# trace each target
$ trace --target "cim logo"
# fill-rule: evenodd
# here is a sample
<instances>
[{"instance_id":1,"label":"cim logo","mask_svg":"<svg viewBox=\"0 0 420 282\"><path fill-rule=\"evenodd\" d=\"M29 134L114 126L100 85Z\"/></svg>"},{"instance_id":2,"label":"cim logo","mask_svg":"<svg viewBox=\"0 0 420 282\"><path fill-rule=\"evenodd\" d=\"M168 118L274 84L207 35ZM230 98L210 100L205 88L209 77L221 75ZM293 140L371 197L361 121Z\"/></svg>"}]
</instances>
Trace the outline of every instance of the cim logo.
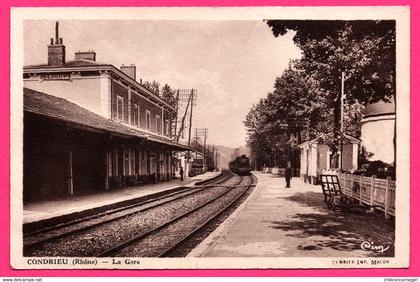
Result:
<instances>
[{"instance_id":1,"label":"cim logo","mask_svg":"<svg viewBox=\"0 0 420 282\"><path fill-rule=\"evenodd\" d=\"M389 249L389 245L385 246L381 245L375 245L373 241L371 242L365 241L361 243L361 249L364 250L368 250L380 253L383 253Z\"/></svg>"}]
</instances>

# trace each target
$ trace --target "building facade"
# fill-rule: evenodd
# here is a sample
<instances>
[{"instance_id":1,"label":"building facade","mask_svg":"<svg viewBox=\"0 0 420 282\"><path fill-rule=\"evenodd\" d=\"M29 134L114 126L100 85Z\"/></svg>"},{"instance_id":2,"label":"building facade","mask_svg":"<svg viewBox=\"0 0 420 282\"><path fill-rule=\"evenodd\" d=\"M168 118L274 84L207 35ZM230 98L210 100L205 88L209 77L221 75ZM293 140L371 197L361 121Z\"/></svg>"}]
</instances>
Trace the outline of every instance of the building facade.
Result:
<instances>
[{"instance_id":1,"label":"building facade","mask_svg":"<svg viewBox=\"0 0 420 282\"><path fill-rule=\"evenodd\" d=\"M96 62L96 53L92 51L76 53L73 61L66 61L65 45L58 34L58 24L56 24L56 35L48 47L48 64L25 66L23 70L24 92L24 168L24 192L28 199L43 195L63 195L92 190L104 190L147 182L163 181L173 179L175 172L173 156L174 152L187 151L188 147L172 142L172 129L176 109L144 86L136 80L136 67L133 65L117 67L109 64L100 64ZM37 178L41 177L43 185L36 184ZM57 193L52 192L53 187L62 187L55 189ZM58 172L57 167L64 168Z\"/></svg>"},{"instance_id":2,"label":"building facade","mask_svg":"<svg viewBox=\"0 0 420 282\"><path fill-rule=\"evenodd\" d=\"M369 160L374 161L379 160L389 164L394 164L394 147L395 125L395 104L392 102L387 103L381 101L367 106L364 111L364 114L361 123L361 133L362 145L368 153L372 154Z\"/></svg>"},{"instance_id":3,"label":"building facade","mask_svg":"<svg viewBox=\"0 0 420 282\"><path fill-rule=\"evenodd\" d=\"M333 153L331 149L328 145L324 144L317 139L304 142L299 145L300 151L300 177L306 182L313 184L318 184L320 176L325 170L338 169L341 163L341 149L337 153L338 158L336 161L333 157ZM358 167L358 152L360 141L358 139L345 135L344 139L342 152L343 156L342 165L342 170L347 171L356 170Z\"/></svg>"}]
</instances>

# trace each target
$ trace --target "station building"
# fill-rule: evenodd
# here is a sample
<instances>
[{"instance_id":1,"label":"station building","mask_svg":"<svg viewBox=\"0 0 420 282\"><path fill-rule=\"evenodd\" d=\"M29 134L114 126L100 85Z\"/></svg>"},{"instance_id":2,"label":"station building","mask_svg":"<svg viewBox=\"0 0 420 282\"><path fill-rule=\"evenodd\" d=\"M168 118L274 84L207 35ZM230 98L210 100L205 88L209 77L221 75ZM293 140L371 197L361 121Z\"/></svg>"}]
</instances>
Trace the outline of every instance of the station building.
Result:
<instances>
[{"instance_id":1,"label":"station building","mask_svg":"<svg viewBox=\"0 0 420 282\"><path fill-rule=\"evenodd\" d=\"M374 161L379 160L389 164L394 164L394 152L395 118L395 104L393 101L389 102L380 101L380 102L370 104L366 106L361 123L361 133L362 145L368 153L372 154L369 160Z\"/></svg>"},{"instance_id":2,"label":"station building","mask_svg":"<svg viewBox=\"0 0 420 282\"><path fill-rule=\"evenodd\" d=\"M165 181L174 178L175 172L173 157L175 152L189 151L188 147L172 141L172 127L176 109L136 80L136 67L131 65L118 68L112 65L97 63L95 51L76 52L72 61L66 61L66 48L58 34L58 24L56 24L56 35L48 47L48 64L25 66L23 70L24 92L24 201L51 196L60 196L100 191L149 182Z\"/></svg>"}]
</instances>

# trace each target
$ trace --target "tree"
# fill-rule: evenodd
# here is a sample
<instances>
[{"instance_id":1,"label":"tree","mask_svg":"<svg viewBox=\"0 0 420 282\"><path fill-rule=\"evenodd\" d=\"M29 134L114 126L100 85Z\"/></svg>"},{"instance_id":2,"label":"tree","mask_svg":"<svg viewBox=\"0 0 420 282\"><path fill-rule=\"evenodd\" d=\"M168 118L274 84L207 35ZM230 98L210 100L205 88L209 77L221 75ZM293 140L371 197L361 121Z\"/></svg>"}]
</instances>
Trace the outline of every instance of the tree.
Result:
<instances>
[{"instance_id":1,"label":"tree","mask_svg":"<svg viewBox=\"0 0 420 282\"><path fill-rule=\"evenodd\" d=\"M254 105L248 114L244 123L247 128L248 134L247 144L251 146L254 153L259 159L265 159L269 165L276 165L281 161L289 160L293 159L298 145L305 139L317 137L321 131L327 135L331 131L327 129L329 117L331 116L329 109L326 106L325 97L319 93L319 86L317 82L307 75L304 71L296 69L291 63L281 76L276 79L273 92L268 94L265 99L261 99L258 104Z\"/></svg>"},{"instance_id":2,"label":"tree","mask_svg":"<svg viewBox=\"0 0 420 282\"><path fill-rule=\"evenodd\" d=\"M270 143L268 139L268 135L264 134L265 130L265 112L264 101L262 98L257 104L253 105L250 111L247 115L244 123L247 128L247 134L248 132L247 141L248 145L252 148L253 154L255 158L260 159L265 163L271 166L271 156L272 148Z\"/></svg>"},{"instance_id":3,"label":"tree","mask_svg":"<svg viewBox=\"0 0 420 282\"><path fill-rule=\"evenodd\" d=\"M158 96L160 96L160 89L159 91L160 84L156 81L155 80L151 83L148 81L141 82L144 87Z\"/></svg>"},{"instance_id":4,"label":"tree","mask_svg":"<svg viewBox=\"0 0 420 282\"><path fill-rule=\"evenodd\" d=\"M333 119L333 143L337 144L340 125L340 112L341 72L345 72L345 96L347 104L351 105L355 104L364 105L381 100L388 101L393 98L395 102L395 21L388 20L380 21L371 21L367 20L359 21L322 21L312 20L308 21L292 20L268 20L267 23L271 28L275 36L283 35L289 30L297 31L293 39L295 43L302 50L303 55L297 64L298 68L303 70L311 77L319 83L321 94L325 97L327 105L332 109Z\"/></svg>"},{"instance_id":5,"label":"tree","mask_svg":"<svg viewBox=\"0 0 420 282\"><path fill-rule=\"evenodd\" d=\"M268 20L267 23L271 28L275 36L283 35L289 30L295 30L296 34L293 39L296 45L303 51L302 64L309 74L315 74L324 89L332 91L337 95L340 89L340 84L335 82L340 79L340 71L346 71L346 98L351 102L357 100L363 104L383 100L389 100L395 93L395 21L391 20L374 21L370 20L356 21L319 21L315 20L305 21L294 20L290 21L284 20Z\"/></svg>"},{"instance_id":6,"label":"tree","mask_svg":"<svg viewBox=\"0 0 420 282\"><path fill-rule=\"evenodd\" d=\"M156 81L154 80L151 85L151 88L154 93L159 96L160 96L160 84Z\"/></svg>"},{"instance_id":7,"label":"tree","mask_svg":"<svg viewBox=\"0 0 420 282\"><path fill-rule=\"evenodd\" d=\"M171 89L171 87L167 84L165 84L162 88L160 94L161 92L161 95L162 99L166 101L170 105L175 107L176 105L176 103L175 90Z\"/></svg>"}]
</instances>

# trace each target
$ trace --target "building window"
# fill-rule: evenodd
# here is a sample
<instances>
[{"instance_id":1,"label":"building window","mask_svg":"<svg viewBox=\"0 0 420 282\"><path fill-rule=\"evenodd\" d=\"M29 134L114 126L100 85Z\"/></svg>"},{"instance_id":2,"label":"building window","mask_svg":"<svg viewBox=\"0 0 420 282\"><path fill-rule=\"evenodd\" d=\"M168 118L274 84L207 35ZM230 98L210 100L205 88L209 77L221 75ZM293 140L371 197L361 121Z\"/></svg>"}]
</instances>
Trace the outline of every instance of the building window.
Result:
<instances>
[{"instance_id":1,"label":"building window","mask_svg":"<svg viewBox=\"0 0 420 282\"><path fill-rule=\"evenodd\" d=\"M158 115L156 115L156 130L159 135L163 134L162 133L161 128L162 123L161 122L161 117Z\"/></svg>"},{"instance_id":2,"label":"building window","mask_svg":"<svg viewBox=\"0 0 420 282\"><path fill-rule=\"evenodd\" d=\"M140 113L139 106L136 104L133 105L132 116L132 124L137 127L141 126L140 125Z\"/></svg>"},{"instance_id":3,"label":"building window","mask_svg":"<svg viewBox=\"0 0 420 282\"><path fill-rule=\"evenodd\" d=\"M149 110L146 110L146 129L150 131L151 129L151 114Z\"/></svg>"},{"instance_id":4,"label":"building window","mask_svg":"<svg viewBox=\"0 0 420 282\"><path fill-rule=\"evenodd\" d=\"M121 96L117 96L117 120L122 121L124 116L124 115L123 98Z\"/></svg>"},{"instance_id":5,"label":"building window","mask_svg":"<svg viewBox=\"0 0 420 282\"><path fill-rule=\"evenodd\" d=\"M169 126L170 128L169 121L169 120L165 120L165 135L169 137L170 135L169 131L170 133L170 129Z\"/></svg>"}]
</instances>

